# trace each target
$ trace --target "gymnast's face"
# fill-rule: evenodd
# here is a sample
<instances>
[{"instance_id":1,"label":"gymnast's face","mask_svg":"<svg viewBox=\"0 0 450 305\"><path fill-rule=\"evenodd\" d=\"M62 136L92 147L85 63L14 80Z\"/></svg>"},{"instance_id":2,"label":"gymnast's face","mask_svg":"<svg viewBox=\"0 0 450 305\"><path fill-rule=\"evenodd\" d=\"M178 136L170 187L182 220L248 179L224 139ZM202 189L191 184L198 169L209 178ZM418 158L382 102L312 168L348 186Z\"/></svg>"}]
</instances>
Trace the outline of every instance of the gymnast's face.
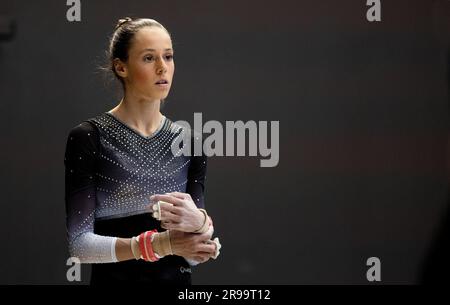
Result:
<instances>
[{"instance_id":1,"label":"gymnast's face","mask_svg":"<svg viewBox=\"0 0 450 305\"><path fill-rule=\"evenodd\" d=\"M116 66L116 70L123 79L125 83L126 90L139 97L147 99L158 100L166 98L170 90L171 85L175 68L173 57L174 53L170 36L165 30L157 27L143 27L133 36L128 54L128 59L126 63L118 62L119 66ZM163 83L159 82L163 79Z\"/></svg>"}]
</instances>

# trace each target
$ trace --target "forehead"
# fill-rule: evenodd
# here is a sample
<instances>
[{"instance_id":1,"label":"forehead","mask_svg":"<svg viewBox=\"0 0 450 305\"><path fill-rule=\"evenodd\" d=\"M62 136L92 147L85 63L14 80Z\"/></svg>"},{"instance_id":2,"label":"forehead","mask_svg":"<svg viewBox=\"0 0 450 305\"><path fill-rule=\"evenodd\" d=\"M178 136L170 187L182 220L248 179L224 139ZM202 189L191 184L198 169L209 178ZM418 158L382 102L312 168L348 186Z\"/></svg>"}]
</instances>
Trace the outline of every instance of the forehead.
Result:
<instances>
[{"instance_id":1,"label":"forehead","mask_svg":"<svg viewBox=\"0 0 450 305\"><path fill-rule=\"evenodd\" d=\"M154 49L157 51L162 51L168 48L172 48L172 43L170 37L167 32L163 29L156 27L144 27L137 32L133 38L133 42L131 48L133 50L138 52L145 49Z\"/></svg>"}]
</instances>

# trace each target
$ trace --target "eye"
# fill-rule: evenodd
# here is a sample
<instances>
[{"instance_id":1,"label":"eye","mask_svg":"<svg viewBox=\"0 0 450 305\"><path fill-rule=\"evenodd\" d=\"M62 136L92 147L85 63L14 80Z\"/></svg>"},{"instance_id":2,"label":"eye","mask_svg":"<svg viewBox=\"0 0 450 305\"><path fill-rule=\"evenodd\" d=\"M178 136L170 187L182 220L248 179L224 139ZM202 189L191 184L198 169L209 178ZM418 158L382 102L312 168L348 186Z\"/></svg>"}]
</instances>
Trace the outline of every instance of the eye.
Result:
<instances>
[{"instance_id":1,"label":"eye","mask_svg":"<svg viewBox=\"0 0 450 305\"><path fill-rule=\"evenodd\" d=\"M170 61L173 60L174 57L173 54L168 54L170 55L166 55L166 60Z\"/></svg>"},{"instance_id":2,"label":"eye","mask_svg":"<svg viewBox=\"0 0 450 305\"><path fill-rule=\"evenodd\" d=\"M149 55L148 55L144 57L144 61L152 61L153 59L153 57Z\"/></svg>"}]
</instances>

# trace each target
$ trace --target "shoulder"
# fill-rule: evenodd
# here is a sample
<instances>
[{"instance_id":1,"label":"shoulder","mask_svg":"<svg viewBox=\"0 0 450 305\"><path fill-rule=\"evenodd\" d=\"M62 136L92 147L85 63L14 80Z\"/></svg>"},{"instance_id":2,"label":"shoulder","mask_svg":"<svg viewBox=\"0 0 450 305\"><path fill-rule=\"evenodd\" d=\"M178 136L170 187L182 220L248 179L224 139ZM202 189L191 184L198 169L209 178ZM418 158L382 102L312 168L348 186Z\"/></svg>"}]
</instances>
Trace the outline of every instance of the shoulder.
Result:
<instances>
[{"instance_id":1,"label":"shoulder","mask_svg":"<svg viewBox=\"0 0 450 305\"><path fill-rule=\"evenodd\" d=\"M69 136L92 136L92 135L96 136L99 132L100 123L104 121L105 121L105 113L103 113L96 116L88 118L82 121L82 122L75 126L71 128L69 132Z\"/></svg>"},{"instance_id":2,"label":"shoulder","mask_svg":"<svg viewBox=\"0 0 450 305\"><path fill-rule=\"evenodd\" d=\"M72 128L69 132L67 139L67 145L98 147L99 137L99 133L97 127L92 123L87 121L83 121L83 122Z\"/></svg>"},{"instance_id":3,"label":"shoulder","mask_svg":"<svg viewBox=\"0 0 450 305\"><path fill-rule=\"evenodd\" d=\"M187 122L181 121L174 121L169 118L170 117L165 116L165 121L163 127L163 129L168 131L171 133L177 133L175 134L182 133L186 133L188 125Z\"/></svg>"},{"instance_id":4,"label":"shoulder","mask_svg":"<svg viewBox=\"0 0 450 305\"><path fill-rule=\"evenodd\" d=\"M184 136L185 139L188 139L193 140L201 137L201 133L191 128L191 125L186 121L175 121L175 122L170 119L166 117L167 125L169 130L174 133L178 133Z\"/></svg>"},{"instance_id":5,"label":"shoulder","mask_svg":"<svg viewBox=\"0 0 450 305\"><path fill-rule=\"evenodd\" d=\"M75 126L70 129L67 138L67 147L73 149L79 149L83 147L97 148L99 140L99 131L96 125L92 121L92 119L87 119Z\"/></svg>"},{"instance_id":6,"label":"shoulder","mask_svg":"<svg viewBox=\"0 0 450 305\"><path fill-rule=\"evenodd\" d=\"M69 134L71 136L88 136L88 133L90 136L91 132L93 134L97 132L97 129L91 122L87 121L83 121L83 122L75 126L70 129Z\"/></svg>"}]
</instances>

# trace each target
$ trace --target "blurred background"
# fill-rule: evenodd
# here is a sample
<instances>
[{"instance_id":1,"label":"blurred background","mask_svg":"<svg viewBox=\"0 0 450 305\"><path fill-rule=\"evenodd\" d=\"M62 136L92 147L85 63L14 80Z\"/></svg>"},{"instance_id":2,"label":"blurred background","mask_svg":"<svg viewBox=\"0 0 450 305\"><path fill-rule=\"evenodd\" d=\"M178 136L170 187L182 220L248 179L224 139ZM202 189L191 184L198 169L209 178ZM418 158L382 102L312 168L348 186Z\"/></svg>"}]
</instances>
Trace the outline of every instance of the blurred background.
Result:
<instances>
[{"instance_id":1,"label":"blurred background","mask_svg":"<svg viewBox=\"0 0 450 305\"><path fill-rule=\"evenodd\" d=\"M278 167L260 168L260 157L210 157L206 182L206 206L214 220L215 231L223 246L219 259L194 267L193 284L366 284L367 259L375 256L381 260L381 284L407 284L446 281L449 238L448 136L450 68L450 0L381 1L381 22L369 22L365 16L369 8L365 0L273 1L192 0L188 1L99 0L81 1L81 21L69 22L65 16L70 7L64 0L22 1L3 0L0 4L0 125L1 145L0 284L70 284L66 278L68 253L66 239L64 195L64 152L68 131L82 121L113 108L121 99L119 83L109 81L99 69L104 63L108 40L118 19L125 16L155 18L171 32L175 54L176 71L173 85L162 111L169 119L193 121L193 112L202 112L204 121L280 121L280 154ZM82 267L82 284L89 282L90 266Z\"/></svg>"}]
</instances>

